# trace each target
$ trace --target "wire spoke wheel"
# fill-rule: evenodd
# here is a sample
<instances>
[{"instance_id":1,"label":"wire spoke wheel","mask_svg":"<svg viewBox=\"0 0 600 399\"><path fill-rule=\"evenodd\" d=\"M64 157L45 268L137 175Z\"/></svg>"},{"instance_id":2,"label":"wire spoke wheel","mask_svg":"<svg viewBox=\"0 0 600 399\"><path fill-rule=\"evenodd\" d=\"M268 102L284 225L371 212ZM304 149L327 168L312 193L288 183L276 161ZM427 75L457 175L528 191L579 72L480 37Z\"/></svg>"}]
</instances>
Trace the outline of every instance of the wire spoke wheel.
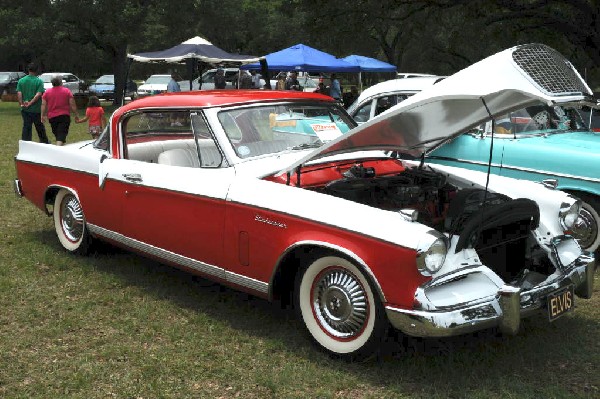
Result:
<instances>
[{"instance_id":1,"label":"wire spoke wheel","mask_svg":"<svg viewBox=\"0 0 600 399\"><path fill-rule=\"evenodd\" d=\"M88 250L90 245L90 237L86 225L84 213L78 198L70 191L66 189L61 189L57 194L54 203L54 210L53 214L56 234L61 244L69 252L85 254Z\"/></svg>"}]
</instances>

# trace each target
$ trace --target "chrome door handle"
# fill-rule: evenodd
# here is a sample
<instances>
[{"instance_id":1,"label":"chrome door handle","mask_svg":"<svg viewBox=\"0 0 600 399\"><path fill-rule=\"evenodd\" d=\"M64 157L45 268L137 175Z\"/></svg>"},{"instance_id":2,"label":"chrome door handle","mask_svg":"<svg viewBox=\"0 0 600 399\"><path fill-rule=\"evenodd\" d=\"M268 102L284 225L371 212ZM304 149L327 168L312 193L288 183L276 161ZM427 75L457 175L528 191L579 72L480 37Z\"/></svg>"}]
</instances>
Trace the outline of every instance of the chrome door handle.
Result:
<instances>
[{"instance_id":1,"label":"chrome door handle","mask_svg":"<svg viewBox=\"0 0 600 399\"><path fill-rule=\"evenodd\" d=\"M136 173L132 173L130 174L124 174L122 175L127 181L135 183L141 183L143 180L141 175Z\"/></svg>"}]
</instances>

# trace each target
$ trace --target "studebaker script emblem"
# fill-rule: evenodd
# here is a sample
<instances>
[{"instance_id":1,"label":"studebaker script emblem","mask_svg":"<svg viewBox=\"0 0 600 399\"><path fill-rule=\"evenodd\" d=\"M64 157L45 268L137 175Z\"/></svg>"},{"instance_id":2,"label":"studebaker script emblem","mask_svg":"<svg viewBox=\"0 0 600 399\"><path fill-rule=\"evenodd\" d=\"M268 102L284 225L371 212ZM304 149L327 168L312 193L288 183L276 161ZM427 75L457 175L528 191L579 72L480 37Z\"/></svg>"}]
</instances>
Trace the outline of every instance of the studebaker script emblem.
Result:
<instances>
[{"instance_id":1,"label":"studebaker script emblem","mask_svg":"<svg viewBox=\"0 0 600 399\"><path fill-rule=\"evenodd\" d=\"M259 215L256 215L255 217L255 221L256 221L272 225L278 227L283 228L287 228L287 225L284 223L278 222Z\"/></svg>"}]
</instances>

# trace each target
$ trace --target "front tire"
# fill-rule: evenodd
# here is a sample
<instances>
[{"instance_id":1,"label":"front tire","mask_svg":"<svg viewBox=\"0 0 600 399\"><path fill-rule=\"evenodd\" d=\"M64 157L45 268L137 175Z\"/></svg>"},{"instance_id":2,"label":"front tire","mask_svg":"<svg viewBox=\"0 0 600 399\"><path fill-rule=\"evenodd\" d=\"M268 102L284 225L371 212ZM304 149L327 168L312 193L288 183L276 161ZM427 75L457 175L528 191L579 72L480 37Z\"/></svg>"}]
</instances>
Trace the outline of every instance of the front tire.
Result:
<instances>
[{"instance_id":1,"label":"front tire","mask_svg":"<svg viewBox=\"0 0 600 399\"><path fill-rule=\"evenodd\" d=\"M368 279L358 267L348 260L335 256L324 256L313 261L299 274L296 285L296 308L309 334L317 344L331 354L352 359L361 359L373 354L385 335L387 324L383 308Z\"/></svg>"},{"instance_id":2,"label":"front tire","mask_svg":"<svg viewBox=\"0 0 600 399\"><path fill-rule=\"evenodd\" d=\"M71 253L84 254L88 252L91 242L88 230L85 221L85 217L80 203L77 197L70 191L62 188L56 195L54 203L53 215L55 228L59 241L64 248Z\"/></svg>"}]
</instances>

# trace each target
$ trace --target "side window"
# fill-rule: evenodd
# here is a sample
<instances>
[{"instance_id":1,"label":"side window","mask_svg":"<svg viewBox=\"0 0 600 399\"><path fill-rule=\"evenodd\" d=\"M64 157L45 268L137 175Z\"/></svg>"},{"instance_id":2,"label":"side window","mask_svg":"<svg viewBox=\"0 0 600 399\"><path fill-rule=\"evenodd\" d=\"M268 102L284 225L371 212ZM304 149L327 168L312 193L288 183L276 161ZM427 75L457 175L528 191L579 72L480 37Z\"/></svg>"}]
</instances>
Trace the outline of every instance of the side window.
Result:
<instances>
[{"instance_id":1,"label":"side window","mask_svg":"<svg viewBox=\"0 0 600 399\"><path fill-rule=\"evenodd\" d=\"M378 115L395 105L397 104L397 97L394 95L388 95L390 96L385 96L377 98L377 104L376 106L375 115Z\"/></svg>"},{"instance_id":2,"label":"side window","mask_svg":"<svg viewBox=\"0 0 600 399\"><path fill-rule=\"evenodd\" d=\"M137 113L130 116L123 122L122 127L125 158L132 160L153 163L160 163L160 155L168 150L177 149L190 149L195 150L196 146L192 130L189 111L162 110L158 111L149 111Z\"/></svg>"},{"instance_id":3,"label":"side window","mask_svg":"<svg viewBox=\"0 0 600 399\"><path fill-rule=\"evenodd\" d=\"M371 113L372 104L372 100L370 100L370 101L359 108L354 117L355 121L359 123L366 122L369 120Z\"/></svg>"}]
</instances>

